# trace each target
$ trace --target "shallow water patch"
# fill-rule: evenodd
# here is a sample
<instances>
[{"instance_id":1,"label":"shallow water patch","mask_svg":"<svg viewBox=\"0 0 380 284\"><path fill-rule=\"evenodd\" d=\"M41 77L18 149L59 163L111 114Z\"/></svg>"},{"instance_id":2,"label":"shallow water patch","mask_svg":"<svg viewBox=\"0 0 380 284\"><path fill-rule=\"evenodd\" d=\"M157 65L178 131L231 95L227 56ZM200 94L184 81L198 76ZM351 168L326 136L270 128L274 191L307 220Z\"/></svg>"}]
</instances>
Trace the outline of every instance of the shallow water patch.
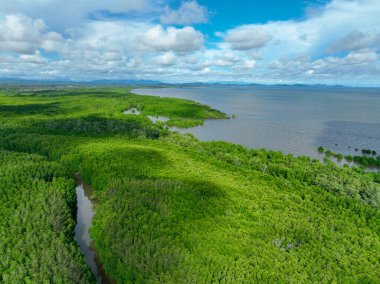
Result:
<instances>
[{"instance_id":1,"label":"shallow water patch","mask_svg":"<svg viewBox=\"0 0 380 284\"><path fill-rule=\"evenodd\" d=\"M170 120L170 118L163 116L157 116L147 115L147 116L153 123L162 122L164 123Z\"/></svg>"},{"instance_id":2,"label":"shallow water patch","mask_svg":"<svg viewBox=\"0 0 380 284\"><path fill-rule=\"evenodd\" d=\"M132 108L123 112L125 114L132 114L139 115L141 114L141 110L140 112L137 108Z\"/></svg>"}]
</instances>

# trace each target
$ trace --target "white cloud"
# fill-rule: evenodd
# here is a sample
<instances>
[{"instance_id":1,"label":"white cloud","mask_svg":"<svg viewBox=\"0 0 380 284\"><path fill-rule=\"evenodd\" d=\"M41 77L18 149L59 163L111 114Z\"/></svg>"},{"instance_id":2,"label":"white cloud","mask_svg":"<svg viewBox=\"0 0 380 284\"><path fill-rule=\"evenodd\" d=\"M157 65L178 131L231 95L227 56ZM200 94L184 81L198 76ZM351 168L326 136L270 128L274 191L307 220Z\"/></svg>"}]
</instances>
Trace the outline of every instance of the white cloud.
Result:
<instances>
[{"instance_id":1,"label":"white cloud","mask_svg":"<svg viewBox=\"0 0 380 284\"><path fill-rule=\"evenodd\" d=\"M156 6L155 1L151 0L109 0L105 1L89 0L84 1L74 0L1 0L0 7L0 14L11 14L20 13L32 18L42 18L51 27L59 30L63 32L66 29L76 27L86 22L90 14L100 11L106 11L114 13L124 13L132 11L148 11Z\"/></svg>"},{"instance_id":2,"label":"white cloud","mask_svg":"<svg viewBox=\"0 0 380 284\"><path fill-rule=\"evenodd\" d=\"M369 64L375 62L377 62L379 58L376 52L371 51L369 52L350 52L346 57L342 58L340 58L328 57L322 60L323 61L330 64L349 65L362 65Z\"/></svg>"},{"instance_id":3,"label":"white cloud","mask_svg":"<svg viewBox=\"0 0 380 284\"><path fill-rule=\"evenodd\" d=\"M222 50L209 50L209 51L203 54L204 59L204 64L208 66L212 66L227 67L233 66L240 62L243 59L232 51Z\"/></svg>"},{"instance_id":4,"label":"white cloud","mask_svg":"<svg viewBox=\"0 0 380 284\"><path fill-rule=\"evenodd\" d=\"M43 71L42 70L41 75L49 77L55 77L61 74L60 73L58 70L49 70L47 71Z\"/></svg>"},{"instance_id":5,"label":"white cloud","mask_svg":"<svg viewBox=\"0 0 380 284\"><path fill-rule=\"evenodd\" d=\"M221 54L215 55L215 58L218 59L223 60L223 61L231 63L231 64L239 62L242 59L238 55L232 52L224 52Z\"/></svg>"},{"instance_id":6,"label":"white cloud","mask_svg":"<svg viewBox=\"0 0 380 284\"><path fill-rule=\"evenodd\" d=\"M332 45L340 38L344 37L353 31L359 31L365 34L376 35L380 33L380 2L377 0L334 0L319 11L320 13L301 21L275 21L262 24L245 25L228 31L225 39L227 43L231 41L228 35L233 35L232 40L231 45L237 49L248 49L252 47L260 47L265 46L262 53L264 57L271 57L271 60L284 56L297 56L300 54L307 54L313 57L325 56L329 52ZM266 42L265 33L273 39L267 44ZM256 30L260 34L255 34Z\"/></svg>"},{"instance_id":7,"label":"white cloud","mask_svg":"<svg viewBox=\"0 0 380 284\"><path fill-rule=\"evenodd\" d=\"M224 42L218 45L222 49L226 50L245 51L239 54L242 60L260 60L260 64L254 63L255 77L258 80L267 78L275 80L301 81L318 78L324 83L326 77L337 82L351 83L361 76L374 79L379 76L380 24L380 2L376 0L334 0L308 18L298 21L275 21L262 24L253 24L240 26L225 32L217 32L216 35L223 38ZM333 51L339 53L334 57L330 56ZM251 54L251 58L247 58L247 49ZM348 80L354 73L356 77Z\"/></svg>"},{"instance_id":8,"label":"white cloud","mask_svg":"<svg viewBox=\"0 0 380 284\"><path fill-rule=\"evenodd\" d=\"M356 31L352 31L354 32L351 32L343 38L334 43L331 47L330 50L334 52L345 51L352 51L356 50L372 48L373 47L379 49L380 49L380 33L376 34L366 33Z\"/></svg>"},{"instance_id":9,"label":"white cloud","mask_svg":"<svg viewBox=\"0 0 380 284\"><path fill-rule=\"evenodd\" d=\"M176 55L172 52L167 52L162 55L161 55L156 58L156 62L160 65L174 65L176 63L177 59Z\"/></svg>"},{"instance_id":10,"label":"white cloud","mask_svg":"<svg viewBox=\"0 0 380 284\"><path fill-rule=\"evenodd\" d=\"M273 78L281 78L290 80L304 80L310 78L321 81L322 80L330 80L330 83L344 82L349 83L349 78L355 77L356 78L362 77L373 78L380 76L379 63L379 56L373 51L361 52L350 52L346 57L334 57L330 56L320 59L312 61L307 57L301 57L292 60L286 59L275 60L269 63L268 68L272 70L268 75Z\"/></svg>"},{"instance_id":11,"label":"white cloud","mask_svg":"<svg viewBox=\"0 0 380 284\"><path fill-rule=\"evenodd\" d=\"M173 10L168 7L166 7L164 12L160 19L163 24L172 24L187 25L205 23L208 21L208 12L207 7L199 5L196 1L189 1L187 2L183 2L181 6L180 6L178 10Z\"/></svg>"},{"instance_id":12,"label":"white cloud","mask_svg":"<svg viewBox=\"0 0 380 284\"><path fill-rule=\"evenodd\" d=\"M230 44L232 49L239 50L245 50L258 49L263 47L271 40L271 36L266 32L260 29L248 27L243 27L228 31L224 39L228 44Z\"/></svg>"},{"instance_id":13,"label":"white cloud","mask_svg":"<svg viewBox=\"0 0 380 284\"><path fill-rule=\"evenodd\" d=\"M40 64L44 64L48 63L47 59L43 58L38 51L33 54L21 54L19 57L20 60L25 63Z\"/></svg>"},{"instance_id":14,"label":"white cloud","mask_svg":"<svg viewBox=\"0 0 380 284\"><path fill-rule=\"evenodd\" d=\"M256 61L254 60L245 60L243 64L243 67L246 69L253 69L256 65Z\"/></svg>"},{"instance_id":15,"label":"white cloud","mask_svg":"<svg viewBox=\"0 0 380 284\"><path fill-rule=\"evenodd\" d=\"M314 76L312 75L316 72L314 70L310 69L311 70L307 70L305 73L305 75L309 77Z\"/></svg>"},{"instance_id":16,"label":"white cloud","mask_svg":"<svg viewBox=\"0 0 380 284\"><path fill-rule=\"evenodd\" d=\"M33 53L38 49L42 48L48 51L53 51L57 49L58 44L64 40L60 34L53 32L49 32L43 20L39 19L34 20L23 15L17 14L12 15L6 15L4 19L0 23L0 51L6 51L22 53Z\"/></svg>"},{"instance_id":17,"label":"white cloud","mask_svg":"<svg viewBox=\"0 0 380 284\"><path fill-rule=\"evenodd\" d=\"M203 34L192 27L186 27L178 29L174 27L169 27L165 29L162 26L158 25L151 28L139 37L141 43L152 50L161 51L188 52L198 50L202 47L204 41Z\"/></svg>"},{"instance_id":18,"label":"white cloud","mask_svg":"<svg viewBox=\"0 0 380 284\"><path fill-rule=\"evenodd\" d=\"M141 78L168 81L211 81L300 82L364 83L378 81L380 74L379 54L380 50L380 2L376 0L333 0L319 11L298 21L274 21L262 24L248 24L215 33L220 39L208 38L189 24L207 21L207 10L194 1L184 2L176 11L164 7L168 0L112 0L108 1L48 0L0 0L0 76L15 76L49 78L65 76L77 80ZM138 11L146 16L134 21L128 17L127 11ZM158 24L160 10L165 12L161 19L162 23L186 25L180 28ZM102 10L119 13L123 16L106 17ZM52 55L43 51L56 51ZM95 12L102 17L93 17Z\"/></svg>"}]
</instances>

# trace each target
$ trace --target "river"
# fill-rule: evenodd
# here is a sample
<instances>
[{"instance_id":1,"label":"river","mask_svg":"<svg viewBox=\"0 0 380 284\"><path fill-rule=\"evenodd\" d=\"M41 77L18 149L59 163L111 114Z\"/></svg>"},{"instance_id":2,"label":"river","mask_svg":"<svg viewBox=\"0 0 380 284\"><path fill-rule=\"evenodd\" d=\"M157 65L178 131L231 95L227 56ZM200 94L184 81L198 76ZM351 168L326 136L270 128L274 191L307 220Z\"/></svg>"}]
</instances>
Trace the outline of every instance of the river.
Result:
<instances>
[{"instance_id":1,"label":"river","mask_svg":"<svg viewBox=\"0 0 380 284\"><path fill-rule=\"evenodd\" d=\"M75 237L82 253L85 257L86 262L89 266L98 283L102 283L102 278L99 272L98 266L95 259L95 252L92 247L92 243L93 241L89 235L89 230L92 225L92 221L94 213L91 200L89 197L89 191L87 191L87 195L83 184L76 186L77 204L77 224L75 228Z\"/></svg>"},{"instance_id":2,"label":"river","mask_svg":"<svg viewBox=\"0 0 380 284\"><path fill-rule=\"evenodd\" d=\"M76 174L77 185L76 189L77 201L77 223L75 229L75 238L80 248L81 253L84 255L86 263L87 263L96 279L97 283L104 284L111 284L115 283L106 274L97 256L93 245L93 241L89 234L89 230L92 225L92 221L95 213L94 210L93 201L91 198L92 194L92 190L91 186L83 184L82 179L79 174Z\"/></svg>"}]
</instances>

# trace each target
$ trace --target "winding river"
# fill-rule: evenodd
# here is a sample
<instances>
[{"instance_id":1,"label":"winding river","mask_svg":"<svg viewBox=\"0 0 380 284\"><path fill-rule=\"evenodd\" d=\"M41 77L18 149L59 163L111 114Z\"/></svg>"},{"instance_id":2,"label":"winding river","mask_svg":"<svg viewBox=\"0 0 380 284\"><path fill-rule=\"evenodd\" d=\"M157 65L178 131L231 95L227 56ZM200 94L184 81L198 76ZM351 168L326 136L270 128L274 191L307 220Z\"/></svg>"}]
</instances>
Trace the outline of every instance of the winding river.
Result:
<instances>
[{"instance_id":1,"label":"winding river","mask_svg":"<svg viewBox=\"0 0 380 284\"><path fill-rule=\"evenodd\" d=\"M89 197L89 191L87 194L83 184L76 186L77 204L77 224L75 228L75 237L79 245L80 249L82 253L85 257L86 262L90 267L92 272L96 279L98 283L102 283L102 278L99 272L98 266L95 259L95 252L92 248L92 243L93 241L89 235L89 229L92 225L92 221L94 214L92 207L92 203Z\"/></svg>"},{"instance_id":2,"label":"winding river","mask_svg":"<svg viewBox=\"0 0 380 284\"><path fill-rule=\"evenodd\" d=\"M77 185L76 189L77 201L77 223L75 229L75 238L80 248L81 253L84 255L86 262L90 268L97 282L103 284L115 283L106 275L101 263L97 257L96 252L93 245L93 241L89 234L89 230L92 225L92 220L94 216L93 201L91 198L92 192L91 186L84 184L81 177L78 175L76 175Z\"/></svg>"}]
</instances>

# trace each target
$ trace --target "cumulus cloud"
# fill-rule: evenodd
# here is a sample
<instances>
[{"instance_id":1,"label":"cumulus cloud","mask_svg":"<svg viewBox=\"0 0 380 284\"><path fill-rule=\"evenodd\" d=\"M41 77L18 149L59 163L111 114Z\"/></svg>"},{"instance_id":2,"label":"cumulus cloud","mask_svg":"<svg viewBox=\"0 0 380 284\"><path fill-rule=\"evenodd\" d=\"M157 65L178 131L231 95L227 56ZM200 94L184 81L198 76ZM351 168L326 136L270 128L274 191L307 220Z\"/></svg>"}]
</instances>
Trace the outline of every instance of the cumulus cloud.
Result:
<instances>
[{"instance_id":1,"label":"cumulus cloud","mask_svg":"<svg viewBox=\"0 0 380 284\"><path fill-rule=\"evenodd\" d=\"M209 51L203 54L203 61L205 66L210 67L231 67L241 62L242 58L238 55L233 52L234 51L222 50L209 50Z\"/></svg>"},{"instance_id":2,"label":"cumulus cloud","mask_svg":"<svg viewBox=\"0 0 380 284\"><path fill-rule=\"evenodd\" d=\"M186 27L178 29L174 27L169 27L165 29L162 26L158 25L151 28L139 37L141 43L145 46L153 50L160 51L188 52L198 50L202 47L204 40L203 34L192 27Z\"/></svg>"},{"instance_id":3,"label":"cumulus cloud","mask_svg":"<svg viewBox=\"0 0 380 284\"><path fill-rule=\"evenodd\" d=\"M339 40L332 45L330 49L332 52L347 51L353 51L357 50L370 48L374 47L378 49L380 49L380 33L376 34L367 33L356 31L352 31L354 32L351 32L343 38Z\"/></svg>"},{"instance_id":4,"label":"cumulus cloud","mask_svg":"<svg viewBox=\"0 0 380 284\"><path fill-rule=\"evenodd\" d=\"M51 27L59 30L63 32L65 29L75 27L87 21L89 16L94 13L101 11L107 11L113 13L124 13L132 11L148 11L152 9L156 6L156 1L150 0L115 0L99 1L57 0L1 0L1 5L0 14L11 14L20 13L32 18L42 18Z\"/></svg>"},{"instance_id":5,"label":"cumulus cloud","mask_svg":"<svg viewBox=\"0 0 380 284\"><path fill-rule=\"evenodd\" d=\"M227 43L231 45L232 49L239 50L245 50L258 49L263 47L271 40L271 36L267 32L260 29L248 27L243 27L228 31L224 39Z\"/></svg>"},{"instance_id":6,"label":"cumulus cloud","mask_svg":"<svg viewBox=\"0 0 380 284\"><path fill-rule=\"evenodd\" d=\"M39 51L37 51L33 54L21 54L19 57L19 59L25 63L40 64L44 64L48 63L47 59L46 59L41 56Z\"/></svg>"},{"instance_id":7,"label":"cumulus cloud","mask_svg":"<svg viewBox=\"0 0 380 284\"><path fill-rule=\"evenodd\" d=\"M364 65L369 64L375 62L377 62L379 58L376 52L350 52L346 57L340 58L328 57L322 60L323 61L330 64L349 65Z\"/></svg>"},{"instance_id":8,"label":"cumulus cloud","mask_svg":"<svg viewBox=\"0 0 380 284\"><path fill-rule=\"evenodd\" d=\"M243 68L248 69L253 69L256 65L256 61L254 60L245 60L243 64Z\"/></svg>"},{"instance_id":9,"label":"cumulus cloud","mask_svg":"<svg viewBox=\"0 0 380 284\"><path fill-rule=\"evenodd\" d=\"M239 62L241 59L241 57L236 54L232 52L226 52L224 53L215 55L214 58L218 60L220 60L227 63L232 64Z\"/></svg>"},{"instance_id":10,"label":"cumulus cloud","mask_svg":"<svg viewBox=\"0 0 380 284\"><path fill-rule=\"evenodd\" d=\"M176 63L177 59L176 55L172 52L167 52L161 55L156 58L156 62L160 65L166 65L166 66L170 65L174 65Z\"/></svg>"},{"instance_id":11,"label":"cumulus cloud","mask_svg":"<svg viewBox=\"0 0 380 284\"><path fill-rule=\"evenodd\" d=\"M254 24L241 26L228 31L226 36L225 41L237 49L259 48L265 46L264 56L269 57L296 56L300 54L307 54L313 57L317 57L326 56L331 50L331 46L335 44L334 49L339 48L339 44L343 47L347 48L347 40L337 44L337 36L342 38L354 31L360 31L361 34L351 34L351 39L360 39L362 42L350 47L359 48L365 45L367 40L366 36L373 37L380 33L380 4L378 0L333 0L328 4L320 9L318 13L301 21L274 21L263 24ZM272 38L270 42L266 42L267 37L264 35L268 35ZM233 35L231 40L228 35ZM261 32L255 35L255 31Z\"/></svg>"},{"instance_id":12,"label":"cumulus cloud","mask_svg":"<svg viewBox=\"0 0 380 284\"><path fill-rule=\"evenodd\" d=\"M181 6L180 6L178 10L172 10L167 6L163 14L160 18L161 22L166 25L170 24L187 25L205 23L208 21L208 11L207 7L199 5L196 1L190 1L188 2L183 2Z\"/></svg>"},{"instance_id":13,"label":"cumulus cloud","mask_svg":"<svg viewBox=\"0 0 380 284\"><path fill-rule=\"evenodd\" d=\"M7 15L0 23L0 51L6 51L30 54L41 48L42 48L48 51L52 51L57 50L59 44L63 41L63 37L57 33L48 31L47 27L42 19L38 19L34 20L23 15L17 14Z\"/></svg>"},{"instance_id":14,"label":"cumulus cloud","mask_svg":"<svg viewBox=\"0 0 380 284\"><path fill-rule=\"evenodd\" d=\"M352 76L361 74L370 78L374 78L379 75L380 25L380 2L376 0L334 0L302 20L274 21L262 24L252 24L240 26L224 32L219 32L215 34L223 38L223 42L219 44L220 48L238 52L242 62L249 60L256 60L253 70L261 73L255 73L255 79L266 78L277 80L288 78L289 81L319 79L322 83L327 78L341 82ZM243 63L237 63L232 69L239 67ZM248 50L252 58L247 58ZM336 53L335 57L330 55Z\"/></svg>"},{"instance_id":15,"label":"cumulus cloud","mask_svg":"<svg viewBox=\"0 0 380 284\"><path fill-rule=\"evenodd\" d=\"M344 82L349 82L342 80L347 80L353 76L357 78L361 77L365 77L369 78L378 76L380 75L379 64L379 57L374 51L364 51L360 52L354 51L343 57L339 57L329 56L321 59L313 60L307 56L296 58L291 60L284 58L270 62L267 67L273 71L268 73L268 76L272 78L280 78L287 79L290 81L295 79L300 80L313 79L319 82L327 80L331 83Z\"/></svg>"}]
</instances>

